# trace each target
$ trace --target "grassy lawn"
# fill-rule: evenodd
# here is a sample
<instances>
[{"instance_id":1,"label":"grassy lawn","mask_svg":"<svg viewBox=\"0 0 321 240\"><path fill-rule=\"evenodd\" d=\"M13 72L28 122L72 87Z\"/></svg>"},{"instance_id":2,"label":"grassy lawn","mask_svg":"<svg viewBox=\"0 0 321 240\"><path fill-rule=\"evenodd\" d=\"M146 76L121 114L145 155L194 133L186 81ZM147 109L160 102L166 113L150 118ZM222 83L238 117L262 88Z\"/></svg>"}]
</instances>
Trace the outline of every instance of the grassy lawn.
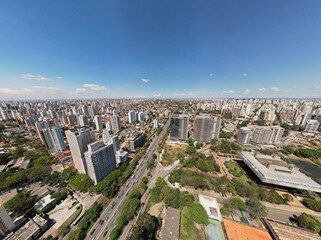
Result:
<instances>
[{"instance_id":1,"label":"grassy lawn","mask_svg":"<svg viewBox=\"0 0 321 240\"><path fill-rule=\"evenodd\" d=\"M185 154L186 146L178 145L173 146L171 145L166 145L164 155L163 153L162 160L162 165L164 166L168 166L173 163L180 158L185 157Z\"/></svg>"},{"instance_id":2,"label":"grassy lawn","mask_svg":"<svg viewBox=\"0 0 321 240\"><path fill-rule=\"evenodd\" d=\"M181 218L181 238L185 240L191 240L198 239L198 230L195 225L193 220L192 219L187 217L187 213L188 209L186 208L185 207L182 211Z\"/></svg>"}]
</instances>

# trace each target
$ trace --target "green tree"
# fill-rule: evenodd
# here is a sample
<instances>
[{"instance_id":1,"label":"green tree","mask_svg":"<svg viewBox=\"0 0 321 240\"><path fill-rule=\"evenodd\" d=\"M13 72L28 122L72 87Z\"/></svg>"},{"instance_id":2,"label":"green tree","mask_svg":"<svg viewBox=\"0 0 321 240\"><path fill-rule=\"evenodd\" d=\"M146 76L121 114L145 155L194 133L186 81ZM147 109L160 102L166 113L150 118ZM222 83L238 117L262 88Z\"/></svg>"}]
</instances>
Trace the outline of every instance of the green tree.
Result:
<instances>
[{"instance_id":1,"label":"green tree","mask_svg":"<svg viewBox=\"0 0 321 240\"><path fill-rule=\"evenodd\" d=\"M261 218L265 216L266 216L266 207L256 198L251 198L247 200L246 199L246 204L250 214L250 216L254 218L254 219Z\"/></svg>"},{"instance_id":2,"label":"green tree","mask_svg":"<svg viewBox=\"0 0 321 240\"><path fill-rule=\"evenodd\" d=\"M78 174L72 178L70 182L70 185L74 190L79 191L85 192L88 191L91 186L93 186L93 183L89 176L85 174Z\"/></svg>"},{"instance_id":3,"label":"green tree","mask_svg":"<svg viewBox=\"0 0 321 240\"><path fill-rule=\"evenodd\" d=\"M186 216L191 219L195 222L199 224L203 224L208 225L209 223L209 219L206 211L201 204L197 203L193 202L190 207L187 207Z\"/></svg>"},{"instance_id":4,"label":"green tree","mask_svg":"<svg viewBox=\"0 0 321 240\"><path fill-rule=\"evenodd\" d=\"M299 225L304 228L320 233L321 229L321 222L317 219L311 215L304 213L302 213L297 219Z\"/></svg>"},{"instance_id":5,"label":"green tree","mask_svg":"<svg viewBox=\"0 0 321 240\"><path fill-rule=\"evenodd\" d=\"M132 232L128 238L128 240L156 240L156 234L159 227L160 226L157 219L153 216L152 216L147 213L143 213L138 219L136 223L133 228Z\"/></svg>"}]
</instances>

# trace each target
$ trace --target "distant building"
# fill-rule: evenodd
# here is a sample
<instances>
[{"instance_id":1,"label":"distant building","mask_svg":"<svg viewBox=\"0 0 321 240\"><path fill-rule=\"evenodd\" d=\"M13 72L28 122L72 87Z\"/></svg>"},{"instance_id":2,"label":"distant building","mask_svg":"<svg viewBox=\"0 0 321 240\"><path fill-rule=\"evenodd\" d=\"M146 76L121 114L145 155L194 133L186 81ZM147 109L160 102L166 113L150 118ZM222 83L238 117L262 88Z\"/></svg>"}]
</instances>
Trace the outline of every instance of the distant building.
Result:
<instances>
[{"instance_id":1,"label":"distant building","mask_svg":"<svg viewBox=\"0 0 321 240\"><path fill-rule=\"evenodd\" d=\"M138 115L138 120L139 122L143 122L145 119L145 113L143 112L139 112Z\"/></svg>"},{"instance_id":2,"label":"distant building","mask_svg":"<svg viewBox=\"0 0 321 240\"><path fill-rule=\"evenodd\" d=\"M78 118L78 123L80 127L84 127L89 126L89 121L87 115L80 115Z\"/></svg>"},{"instance_id":3,"label":"distant building","mask_svg":"<svg viewBox=\"0 0 321 240\"><path fill-rule=\"evenodd\" d=\"M3 237L4 236L8 233L12 231L15 227L15 225L5 208L1 207L0 208L0 238L2 234Z\"/></svg>"},{"instance_id":4,"label":"distant building","mask_svg":"<svg viewBox=\"0 0 321 240\"><path fill-rule=\"evenodd\" d=\"M153 128L157 129L159 126L159 120L158 119L154 119L153 122Z\"/></svg>"},{"instance_id":5,"label":"distant building","mask_svg":"<svg viewBox=\"0 0 321 240\"><path fill-rule=\"evenodd\" d=\"M128 119L129 123L135 123L137 120L137 115L136 117L137 113L134 111L132 110L128 112Z\"/></svg>"},{"instance_id":6,"label":"distant building","mask_svg":"<svg viewBox=\"0 0 321 240\"><path fill-rule=\"evenodd\" d=\"M186 141L188 138L188 124L189 120L188 115L182 114L178 114L180 115L172 115L170 125L171 123L170 139L175 140L181 140Z\"/></svg>"},{"instance_id":7,"label":"distant building","mask_svg":"<svg viewBox=\"0 0 321 240\"><path fill-rule=\"evenodd\" d=\"M98 115L97 114L94 118L94 119L96 130L102 130L103 128L101 117Z\"/></svg>"},{"instance_id":8,"label":"distant building","mask_svg":"<svg viewBox=\"0 0 321 240\"><path fill-rule=\"evenodd\" d=\"M85 154L86 163L87 167L87 173L88 175L94 182L96 184L100 181L106 176L113 170L116 168L116 162L114 149L112 144L106 145L105 145L101 142L96 141L92 143L88 144L88 150Z\"/></svg>"},{"instance_id":9,"label":"distant building","mask_svg":"<svg viewBox=\"0 0 321 240\"><path fill-rule=\"evenodd\" d=\"M9 120L11 117L10 113L8 112L10 111L5 110L1 110L1 115L3 120Z\"/></svg>"},{"instance_id":10,"label":"distant building","mask_svg":"<svg viewBox=\"0 0 321 240\"><path fill-rule=\"evenodd\" d=\"M118 115L114 115L110 117L111 121L111 129L116 133L120 131L121 129L120 119Z\"/></svg>"},{"instance_id":11,"label":"distant building","mask_svg":"<svg viewBox=\"0 0 321 240\"><path fill-rule=\"evenodd\" d=\"M71 152L75 166L79 173L87 173L87 168L85 160L84 153L88 150L88 146L87 145L95 141L94 132L89 129L83 128L82 129L70 131L70 130L66 131L66 135L67 139Z\"/></svg>"},{"instance_id":12,"label":"distant building","mask_svg":"<svg viewBox=\"0 0 321 240\"><path fill-rule=\"evenodd\" d=\"M166 211L164 222L163 237L160 239L167 240L179 240L180 238L180 214L181 216L180 210L174 208L168 207Z\"/></svg>"},{"instance_id":13,"label":"distant building","mask_svg":"<svg viewBox=\"0 0 321 240\"><path fill-rule=\"evenodd\" d=\"M238 134L238 142L243 145L248 144L250 140L251 136L251 131L250 129L246 127L243 127L239 129Z\"/></svg>"},{"instance_id":14,"label":"distant building","mask_svg":"<svg viewBox=\"0 0 321 240\"><path fill-rule=\"evenodd\" d=\"M309 120L307 123L305 128L305 132L309 132L311 133L318 132L318 127L319 129L320 123L316 120Z\"/></svg>"}]
</instances>

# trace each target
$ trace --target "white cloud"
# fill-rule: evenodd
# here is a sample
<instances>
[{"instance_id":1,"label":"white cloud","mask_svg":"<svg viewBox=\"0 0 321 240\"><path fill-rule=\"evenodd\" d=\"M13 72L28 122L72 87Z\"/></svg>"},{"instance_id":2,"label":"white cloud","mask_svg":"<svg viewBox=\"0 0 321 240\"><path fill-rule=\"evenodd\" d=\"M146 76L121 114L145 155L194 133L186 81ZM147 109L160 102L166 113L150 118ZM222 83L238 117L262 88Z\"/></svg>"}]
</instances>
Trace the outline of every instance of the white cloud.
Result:
<instances>
[{"instance_id":1,"label":"white cloud","mask_svg":"<svg viewBox=\"0 0 321 240\"><path fill-rule=\"evenodd\" d=\"M26 74L22 74L21 73L20 78L28 80L34 80L41 81L48 80L50 79L41 75Z\"/></svg>"},{"instance_id":2,"label":"white cloud","mask_svg":"<svg viewBox=\"0 0 321 240\"><path fill-rule=\"evenodd\" d=\"M94 84L83 84L83 87L86 88L87 88L93 91L102 91L107 90L107 88L103 86Z\"/></svg>"},{"instance_id":3,"label":"white cloud","mask_svg":"<svg viewBox=\"0 0 321 240\"><path fill-rule=\"evenodd\" d=\"M242 93L242 94L247 95L251 92L250 91L249 89L245 89Z\"/></svg>"},{"instance_id":4,"label":"white cloud","mask_svg":"<svg viewBox=\"0 0 321 240\"><path fill-rule=\"evenodd\" d=\"M265 91L267 89L263 87L262 87L257 89L260 91Z\"/></svg>"},{"instance_id":5,"label":"white cloud","mask_svg":"<svg viewBox=\"0 0 321 240\"><path fill-rule=\"evenodd\" d=\"M235 91L233 90L226 90L224 91L223 92L223 93L228 94L235 93Z\"/></svg>"},{"instance_id":6,"label":"white cloud","mask_svg":"<svg viewBox=\"0 0 321 240\"><path fill-rule=\"evenodd\" d=\"M160 97L161 95L161 93L155 93L154 92L153 97Z\"/></svg>"},{"instance_id":7,"label":"white cloud","mask_svg":"<svg viewBox=\"0 0 321 240\"><path fill-rule=\"evenodd\" d=\"M215 75L212 73L210 73L209 76L212 77Z\"/></svg>"},{"instance_id":8,"label":"white cloud","mask_svg":"<svg viewBox=\"0 0 321 240\"><path fill-rule=\"evenodd\" d=\"M0 88L0 96L3 98L17 98L21 99L28 98L48 98L48 96L54 96L61 97L60 93L62 93L61 89L54 87L32 86L34 87L18 89L8 88Z\"/></svg>"},{"instance_id":9,"label":"white cloud","mask_svg":"<svg viewBox=\"0 0 321 240\"><path fill-rule=\"evenodd\" d=\"M56 78L61 80L62 79L64 78L61 76L57 77Z\"/></svg>"},{"instance_id":10,"label":"white cloud","mask_svg":"<svg viewBox=\"0 0 321 240\"><path fill-rule=\"evenodd\" d=\"M88 90L84 88L76 88L75 90L75 94L88 93Z\"/></svg>"},{"instance_id":11,"label":"white cloud","mask_svg":"<svg viewBox=\"0 0 321 240\"><path fill-rule=\"evenodd\" d=\"M277 92L279 92L281 90L277 87L271 87L271 90Z\"/></svg>"},{"instance_id":12,"label":"white cloud","mask_svg":"<svg viewBox=\"0 0 321 240\"><path fill-rule=\"evenodd\" d=\"M145 83L148 83L149 81L149 79L142 78L141 81Z\"/></svg>"}]
</instances>

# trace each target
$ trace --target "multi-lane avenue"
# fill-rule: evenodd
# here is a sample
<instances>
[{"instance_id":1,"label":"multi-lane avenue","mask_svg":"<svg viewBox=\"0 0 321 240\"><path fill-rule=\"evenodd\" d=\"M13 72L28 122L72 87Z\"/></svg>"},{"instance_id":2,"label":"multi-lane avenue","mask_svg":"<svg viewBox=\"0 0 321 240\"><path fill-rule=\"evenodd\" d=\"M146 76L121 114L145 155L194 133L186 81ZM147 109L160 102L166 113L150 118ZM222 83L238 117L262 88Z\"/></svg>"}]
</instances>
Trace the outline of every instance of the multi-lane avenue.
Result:
<instances>
[{"instance_id":1,"label":"multi-lane avenue","mask_svg":"<svg viewBox=\"0 0 321 240\"><path fill-rule=\"evenodd\" d=\"M169 126L169 121L167 121L160 135L154 137L154 138L146 152L144 156L140 160L134 171L133 175L127 180L121 188L117 195L112 200L108 206L103 212L100 217L91 229L87 235L86 240L91 240L96 239L94 240L108 239L110 233L114 226L120 211L120 207L126 198L129 192L131 192L141 181L146 171L147 161L151 159L152 154L154 153L162 138L166 132Z\"/></svg>"}]
</instances>

